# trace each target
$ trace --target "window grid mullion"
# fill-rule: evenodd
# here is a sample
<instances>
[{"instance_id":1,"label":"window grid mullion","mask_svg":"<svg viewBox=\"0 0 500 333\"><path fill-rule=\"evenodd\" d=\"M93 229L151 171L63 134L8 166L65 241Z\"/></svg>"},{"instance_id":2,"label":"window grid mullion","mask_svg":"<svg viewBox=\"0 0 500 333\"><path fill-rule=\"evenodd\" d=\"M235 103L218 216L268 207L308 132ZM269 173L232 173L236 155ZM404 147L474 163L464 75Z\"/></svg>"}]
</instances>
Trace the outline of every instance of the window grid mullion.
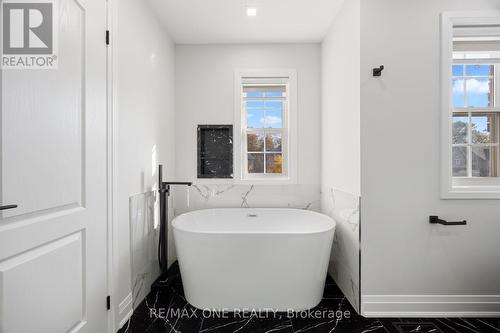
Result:
<instances>
[{"instance_id":1,"label":"window grid mullion","mask_svg":"<svg viewBox=\"0 0 500 333\"><path fill-rule=\"evenodd\" d=\"M465 77L462 77L463 82L464 100L464 105L467 109L468 107L467 88L466 80L467 81ZM466 74L466 65L462 65L463 74Z\"/></svg>"},{"instance_id":2,"label":"window grid mullion","mask_svg":"<svg viewBox=\"0 0 500 333\"><path fill-rule=\"evenodd\" d=\"M267 145L267 133L265 133L264 136L264 145L263 149L264 153L263 152L264 167L264 171L263 169L264 174L267 174L267 161L266 157ZM264 119L266 119L266 111L264 111ZM265 123L264 124L265 126Z\"/></svg>"},{"instance_id":3,"label":"window grid mullion","mask_svg":"<svg viewBox=\"0 0 500 333\"><path fill-rule=\"evenodd\" d=\"M266 161L267 163L266 158L266 154L264 151L263 155L263 159L264 165L263 174L267 174L267 172L266 172L267 170Z\"/></svg>"},{"instance_id":4,"label":"window grid mullion","mask_svg":"<svg viewBox=\"0 0 500 333\"><path fill-rule=\"evenodd\" d=\"M468 113L468 137L467 144L468 142L467 153L468 158L467 161L467 171L468 177L472 177L472 127L472 115L470 111Z\"/></svg>"},{"instance_id":5,"label":"window grid mullion","mask_svg":"<svg viewBox=\"0 0 500 333\"><path fill-rule=\"evenodd\" d=\"M499 95L499 91L500 79L498 75L499 74L498 72L499 68L497 63L493 67L493 72L494 76L492 82L493 80L494 85L493 94L493 108L495 108L499 107L498 102Z\"/></svg>"}]
</instances>

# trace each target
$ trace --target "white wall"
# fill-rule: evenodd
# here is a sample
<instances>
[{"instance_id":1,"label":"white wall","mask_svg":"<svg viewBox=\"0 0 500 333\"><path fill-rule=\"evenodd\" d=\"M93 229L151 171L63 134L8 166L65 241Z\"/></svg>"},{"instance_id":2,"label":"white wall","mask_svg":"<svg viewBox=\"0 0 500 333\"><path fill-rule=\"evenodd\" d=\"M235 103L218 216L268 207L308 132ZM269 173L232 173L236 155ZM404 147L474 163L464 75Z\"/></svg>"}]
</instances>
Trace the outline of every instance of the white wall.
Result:
<instances>
[{"instance_id":1,"label":"white wall","mask_svg":"<svg viewBox=\"0 0 500 333\"><path fill-rule=\"evenodd\" d=\"M115 272L115 307L122 303L117 321L122 321L131 309L127 297L131 292L129 197L152 189L157 183L156 167L159 162L165 163L167 177L174 177L174 45L145 2L141 0L122 0L114 3L114 29L112 29L114 62L114 88L116 93L114 102L115 142L115 158L114 162L116 195L114 206L115 217L114 230L116 236L114 240Z\"/></svg>"},{"instance_id":2,"label":"white wall","mask_svg":"<svg viewBox=\"0 0 500 333\"><path fill-rule=\"evenodd\" d=\"M428 0L422 1L400 0L361 0L361 176L362 210L362 288L364 313L371 315L419 315L425 312L438 315L470 311L472 315L479 311L500 313L500 260L500 202L483 200L440 200L439 176L440 164L440 80L439 76L440 42L439 14L444 11L500 9L498 0ZM466 219L468 226L449 227L428 225L428 217L435 214L449 220ZM372 78L371 68L384 64L385 68L381 78ZM489 298L483 295L497 295Z\"/></svg>"},{"instance_id":3,"label":"white wall","mask_svg":"<svg viewBox=\"0 0 500 333\"><path fill-rule=\"evenodd\" d=\"M223 45L201 46L177 45L176 50L176 140L178 148L176 158L177 176L183 178L196 179L197 172L196 147L197 143L196 130L198 124L232 124L234 116L234 74L236 69L266 69L291 68L297 70L298 90L298 135L300 143L298 147L298 184L319 184L320 156L319 144L320 98L320 48L318 44L271 44L269 45Z\"/></svg>"},{"instance_id":4,"label":"white wall","mask_svg":"<svg viewBox=\"0 0 500 333\"><path fill-rule=\"evenodd\" d=\"M359 0L352 0L344 2L322 44L322 87L321 136L322 148L321 153L322 159L321 168L322 186L328 188L333 187L356 195L360 195L360 63L360 5Z\"/></svg>"},{"instance_id":5,"label":"white wall","mask_svg":"<svg viewBox=\"0 0 500 333\"><path fill-rule=\"evenodd\" d=\"M321 129L321 211L335 218L337 222L334 243L330 260L329 272L355 308L359 310L359 215L358 208L360 189L360 4L359 0L348 0L343 3L322 44L322 92Z\"/></svg>"},{"instance_id":6,"label":"white wall","mask_svg":"<svg viewBox=\"0 0 500 333\"><path fill-rule=\"evenodd\" d=\"M194 181L198 186L190 189L191 197L190 207L186 206L185 189L177 189L175 197L176 213L208 207L240 207L243 203L242 197L250 190L247 201L250 206L256 207L269 206L282 207L319 208L320 182L320 44L264 44L260 45L176 45L176 117L175 121L176 159L176 180L185 180ZM297 185L258 185L251 187L251 182L247 185L232 185L232 181L216 180L209 183L197 181L197 124L233 124L235 93L234 73L236 69L296 69L298 90L298 160Z\"/></svg>"}]
</instances>

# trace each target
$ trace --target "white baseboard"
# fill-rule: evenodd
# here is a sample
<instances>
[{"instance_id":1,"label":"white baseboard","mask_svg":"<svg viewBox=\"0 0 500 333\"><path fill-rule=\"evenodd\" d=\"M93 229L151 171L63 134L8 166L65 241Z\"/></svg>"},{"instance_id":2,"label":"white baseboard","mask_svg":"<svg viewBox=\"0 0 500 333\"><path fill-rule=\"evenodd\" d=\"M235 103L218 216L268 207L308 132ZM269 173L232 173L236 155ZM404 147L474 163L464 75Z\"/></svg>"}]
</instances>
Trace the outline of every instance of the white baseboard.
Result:
<instances>
[{"instance_id":1,"label":"white baseboard","mask_svg":"<svg viewBox=\"0 0 500 333\"><path fill-rule=\"evenodd\" d=\"M500 317L500 295L363 295L361 311L363 316L368 317L455 317Z\"/></svg>"},{"instance_id":2,"label":"white baseboard","mask_svg":"<svg viewBox=\"0 0 500 333\"><path fill-rule=\"evenodd\" d=\"M132 293L129 293L119 304L118 310L118 314L119 326L120 328L127 323L128 319L132 316L133 310Z\"/></svg>"}]
</instances>

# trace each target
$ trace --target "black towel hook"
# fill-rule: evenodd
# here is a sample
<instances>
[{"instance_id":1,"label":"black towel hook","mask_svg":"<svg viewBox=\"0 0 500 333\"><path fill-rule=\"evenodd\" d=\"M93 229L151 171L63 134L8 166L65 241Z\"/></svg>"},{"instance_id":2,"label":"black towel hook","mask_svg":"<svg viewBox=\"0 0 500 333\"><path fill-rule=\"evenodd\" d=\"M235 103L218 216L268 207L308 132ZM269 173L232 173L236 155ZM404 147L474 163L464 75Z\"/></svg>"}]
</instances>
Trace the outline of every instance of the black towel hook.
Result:
<instances>
[{"instance_id":1,"label":"black towel hook","mask_svg":"<svg viewBox=\"0 0 500 333\"><path fill-rule=\"evenodd\" d=\"M377 68L373 68L373 75L374 77L378 77L381 76L382 72L384 69L384 65L381 65L381 66Z\"/></svg>"}]
</instances>

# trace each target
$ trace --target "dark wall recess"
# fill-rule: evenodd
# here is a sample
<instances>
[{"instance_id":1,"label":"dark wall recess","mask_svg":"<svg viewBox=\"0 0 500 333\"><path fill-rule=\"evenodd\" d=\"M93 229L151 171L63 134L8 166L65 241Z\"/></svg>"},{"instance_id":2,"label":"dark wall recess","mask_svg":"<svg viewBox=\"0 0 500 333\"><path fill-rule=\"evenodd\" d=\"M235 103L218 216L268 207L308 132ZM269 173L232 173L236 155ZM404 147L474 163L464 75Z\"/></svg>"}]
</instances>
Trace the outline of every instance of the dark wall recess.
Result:
<instances>
[{"instance_id":1,"label":"dark wall recess","mask_svg":"<svg viewBox=\"0 0 500 333\"><path fill-rule=\"evenodd\" d=\"M197 134L198 145L197 150L198 178L233 178L233 125L198 125Z\"/></svg>"}]
</instances>

